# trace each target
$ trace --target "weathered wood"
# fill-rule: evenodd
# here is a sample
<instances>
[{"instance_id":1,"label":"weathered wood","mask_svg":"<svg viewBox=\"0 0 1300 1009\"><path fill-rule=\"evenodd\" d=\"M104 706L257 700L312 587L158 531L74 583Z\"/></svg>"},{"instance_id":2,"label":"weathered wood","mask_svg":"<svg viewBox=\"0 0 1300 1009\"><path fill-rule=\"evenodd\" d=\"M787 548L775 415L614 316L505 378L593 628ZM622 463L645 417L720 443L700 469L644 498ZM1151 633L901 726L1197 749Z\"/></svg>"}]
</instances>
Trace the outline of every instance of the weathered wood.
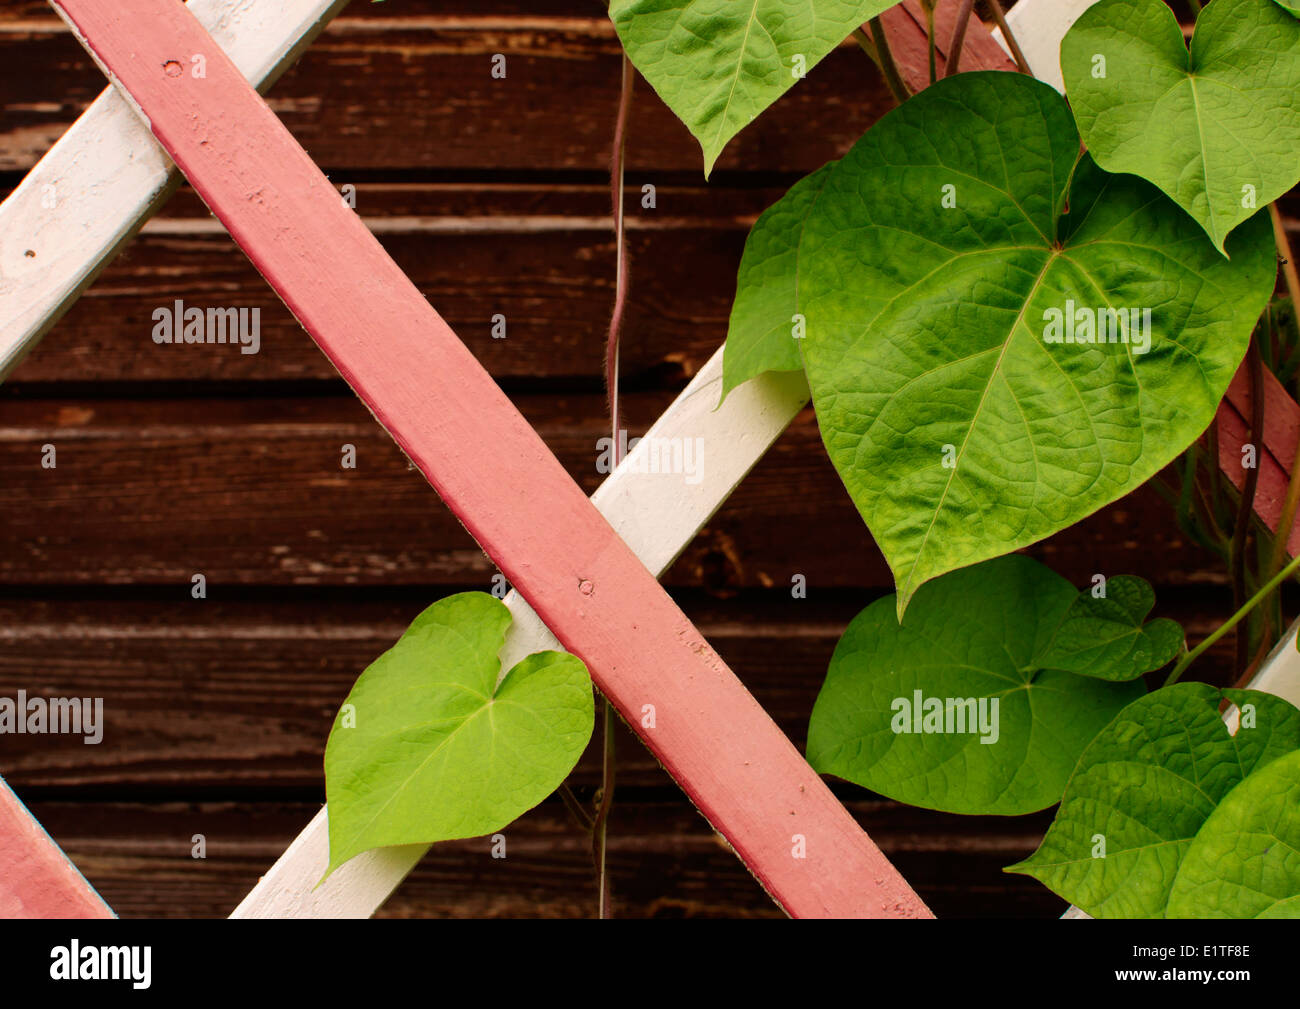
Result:
<instances>
[{"instance_id":1,"label":"weathered wood","mask_svg":"<svg viewBox=\"0 0 1300 1009\"><path fill-rule=\"evenodd\" d=\"M358 211L389 252L499 382L520 389L598 387L614 266L605 185L361 183L357 189ZM9 378L5 384L205 381L259 383L333 380L343 390L337 374L187 186L170 200ZM659 187L654 211L642 207L640 186L629 187L626 202L633 278L620 360L624 386L631 389L676 386L699 370L725 338L740 256L752 220L781 196L781 189L682 185ZM203 308L243 305L260 311L261 349L253 356L224 347L161 347L152 341L153 312L178 300ZM1300 225L1294 200L1287 207L1293 242L1300 248ZM491 337L494 314L506 316L507 338Z\"/></svg>"},{"instance_id":2,"label":"weathered wood","mask_svg":"<svg viewBox=\"0 0 1300 1009\"><path fill-rule=\"evenodd\" d=\"M1276 532L1280 521L1300 434L1300 408L1270 370L1263 370L1264 431L1250 440L1259 472L1253 507L1256 514L1269 530ZM1239 490L1244 486L1246 475L1244 448L1247 444L1253 411L1248 368L1244 364L1235 376L1217 416L1220 467ZM1300 552L1300 524L1292 528L1287 551L1293 556Z\"/></svg>"},{"instance_id":3,"label":"weathered wood","mask_svg":"<svg viewBox=\"0 0 1300 1009\"><path fill-rule=\"evenodd\" d=\"M4 378L130 238L141 221L167 198L177 179L174 168L122 96L108 88L60 139L0 208L0 381ZM194 0L189 10L214 36L214 44L223 47L241 75L260 87L269 87L346 0L291 0L287 2L238 3L227 0ZM22 23L11 24L0 40L21 39L27 34ZM188 54L184 61L184 73L201 71L191 60L201 54ZM20 61L30 56L24 41Z\"/></svg>"},{"instance_id":4,"label":"weathered wood","mask_svg":"<svg viewBox=\"0 0 1300 1009\"><path fill-rule=\"evenodd\" d=\"M576 171L605 173L620 74L620 50L612 25L594 0L588 4L568 3L568 16L513 19L469 13L475 4L442 4L439 14L385 13L382 21L356 3L304 53L302 66L283 77L268 100L272 108L316 161L334 175L334 169L401 171ZM850 42L833 52L793 89L727 146L713 177L720 180L735 171L808 172L842 153L892 104L868 58ZM28 170L103 86L103 79L57 21L46 18L24 30L0 31L0 58L10 70L0 80L0 170ZM703 178L699 144L643 81L629 121L629 182L640 173L679 173L695 182ZM57 102L38 71L55 64L61 66ZM498 53L507 57L507 79L491 77L491 57ZM563 95L565 100L533 102L520 95Z\"/></svg>"},{"instance_id":5,"label":"weathered wood","mask_svg":"<svg viewBox=\"0 0 1300 1009\"><path fill-rule=\"evenodd\" d=\"M135 803L90 799L82 802L38 801L32 808L124 917L223 917L319 806L307 801L250 802L201 800ZM487 838L437 844L376 915L380 917L590 917L596 899L587 843L558 802L547 801L506 828L507 858L492 859ZM1031 854L1051 817L1040 815L1022 818L960 817L870 800L852 799L846 802L854 816L869 827L941 915L958 917L1045 916L1059 914L1065 904L1030 878L1004 874L1001 868ZM614 808L610 837L614 911L619 918L772 917L780 913L741 865L686 802L627 791ZM200 861L191 857L196 832L204 835L208 856Z\"/></svg>"},{"instance_id":6,"label":"weathered wood","mask_svg":"<svg viewBox=\"0 0 1300 1009\"><path fill-rule=\"evenodd\" d=\"M915 93L929 85L929 46L927 20L918 0L906 0L881 15L890 48L903 79ZM977 15L970 13L959 70L1015 70L1015 66L995 41ZM948 56L960 6L960 0L938 0L934 9L936 65L936 80L947 74Z\"/></svg>"},{"instance_id":7,"label":"weathered wood","mask_svg":"<svg viewBox=\"0 0 1300 1009\"><path fill-rule=\"evenodd\" d=\"M4 781L0 777L0 918L48 918L71 919L113 918L113 913Z\"/></svg>"},{"instance_id":8,"label":"weathered wood","mask_svg":"<svg viewBox=\"0 0 1300 1009\"><path fill-rule=\"evenodd\" d=\"M613 251L606 186L369 185L362 183L356 193L358 212L419 289L431 299L497 380L585 379L596 388L606 316L612 299ZM180 192L70 310L66 319L10 377L8 383L189 380L257 382L336 379L338 375L191 191ZM781 194L774 189L708 191L702 187L663 187L656 192L656 209L644 209L639 186L629 188L627 225L634 272L621 367L625 386L660 385L693 375L723 342L741 249L752 220ZM175 300L203 309L230 306L258 309L261 349L245 355L236 347L158 345L152 339L155 309L171 310ZM507 326L505 339L493 338L493 317L500 312Z\"/></svg>"},{"instance_id":9,"label":"weathered wood","mask_svg":"<svg viewBox=\"0 0 1300 1009\"><path fill-rule=\"evenodd\" d=\"M425 483L352 397L158 400L0 399L0 585L158 585L187 602L192 574L206 574L210 600L238 599L245 585L488 585L495 569L454 518L430 499ZM804 574L813 593L839 587L891 587L888 570L826 457L811 411L804 411L671 568L665 583L726 593L745 588L789 588L793 574ZM1070 580L1083 585L1095 571L1138 573L1161 586L1222 580L1219 562L1188 545L1155 492L1145 488L1031 550ZM600 484L598 439L606 436L601 395L517 395L516 403L571 474L589 494ZM664 391L626 394L627 427L635 437L671 402ZM703 474L730 446L709 443L703 457ZM357 446L357 470L342 470L341 446ZM57 469L41 468L43 444L57 449ZM762 446L744 441L755 457Z\"/></svg>"},{"instance_id":10,"label":"weathered wood","mask_svg":"<svg viewBox=\"0 0 1300 1009\"><path fill-rule=\"evenodd\" d=\"M105 729L102 743L88 747L76 736L0 737L0 766L15 787L48 795L83 795L106 787L193 797L238 791L266 795L321 787L321 754L336 711L362 669L389 647L432 596L415 587L388 601L371 601L344 591L319 594L311 600L176 601L66 597L56 602L0 598L0 697L25 689L33 696L103 696ZM790 739L802 749L810 713L838 638L854 615L878 593L822 592L814 587L807 599L795 601L785 592L762 593L722 602L696 593L678 597L683 609ZM1161 591L1154 615L1174 618L1197 641L1220 623L1232 602L1224 589ZM652 755L624 730L620 749L619 788L665 787L669 782ZM1197 663L1197 676L1222 685L1231 681L1232 643L1229 636ZM575 769L575 785L592 789L599 781L599 747L594 744Z\"/></svg>"},{"instance_id":11,"label":"weathered wood","mask_svg":"<svg viewBox=\"0 0 1300 1009\"><path fill-rule=\"evenodd\" d=\"M647 697L654 697L664 714L645 740L787 913L798 916L926 917L928 910L595 509L475 360L392 261L189 12L162 0L55 0L55 7L119 88L137 103L155 136L358 393L565 646L586 661L598 686L626 718L635 722ZM195 86L184 74L175 53L206 52L208 76ZM790 857L795 840L806 843L806 854ZM760 794L747 783L757 776L764 784ZM788 807L793 819L773 819Z\"/></svg>"}]
</instances>

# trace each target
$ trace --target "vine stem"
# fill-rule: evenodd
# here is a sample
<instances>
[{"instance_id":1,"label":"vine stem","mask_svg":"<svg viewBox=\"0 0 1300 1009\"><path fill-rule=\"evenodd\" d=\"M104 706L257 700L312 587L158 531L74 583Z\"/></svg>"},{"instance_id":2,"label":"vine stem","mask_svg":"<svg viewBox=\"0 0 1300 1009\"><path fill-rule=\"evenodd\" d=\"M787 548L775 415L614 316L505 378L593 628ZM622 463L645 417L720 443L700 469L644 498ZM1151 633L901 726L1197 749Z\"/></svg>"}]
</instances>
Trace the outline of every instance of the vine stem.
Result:
<instances>
[{"instance_id":1,"label":"vine stem","mask_svg":"<svg viewBox=\"0 0 1300 1009\"><path fill-rule=\"evenodd\" d=\"M567 782L562 782L558 791L568 811L583 831L590 833L593 827L593 821L591 816L583 807L574 794Z\"/></svg>"},{"instance_id":2,"label":"vine stem","mask_svg":"<svg viewBox=\"0 0 1300 1009\"><path fill-rule=\"evenodd\" d=\"M935 5L938 0L920 0L927 22L928 70L929 84L936 84L937 76L936 46L935 29Z\"/></svg>"},{"instance_id":3,"label":"vine stem","mask_svg":"<svg viewBox=\"0 0 1300 1009\"><path fill-rule=\"evenodd\" d=\"M1258 603L1300 568L1300 556L1289 563L1229 618L1196 647L1183 656L1166 680L1165 687L1177 682L1188 666L1230 630L1234 628Z\"/></svg>"},{"instance_id":4,"label":"vine stem","mask_svg":"<svg viewBox=\"0 0 1300 1009\"><path fill-rule=\"evenodd\" d=\"M912 95L901 76L892 55L883 23L878 15L867 22L871 33L867 42L872 48L867 50L869 54L874 49L877 63L881 70L888 87L896 101L901 105ZM854 35L862 46L865 33L861 28L855 30Z\"/></svg>"},{"instance_id":5,"label":"vine stem","mask_svg":"<svg viewBox=\"0 0 1300 1009\"><path fill-rule=\"evenodd\" d=\"M617 719L612 704L605 698L603 708L603 739L602 780L600 800L592 826L593 852L596 861L598 892L598 917L602 919L611 918L610 888L607 867L607 825L615 788L616 750L616 735Z\"/></svg>"},{"instance_id":6,"label":"vine stem","mask_svg":"<svg viewBox=\"0 0 1300 1009\"><path fill-rule=\"evenodd\" d=\"M1248 443L1255 447L1255 465L1247 470L1234 527L1230 556L1234 603L1240 607L1245 599L1246 589L1245 557L1247 536L1249 531L1258 481L1260 448L1259 443L1262 437L1264 408L1262 366L1257 340L1252 332L1246 358L1251 390L1251 424ZM1243 627L1236 632L1234 669L1239 675L1249 661L1248 635Z\"/></svg>"},{"instance_id":7,"label":"vine stem","mask_svg":"<svg viewBox=\"0 0 1300 1009\"><path fill-rule=\"evenodd\" d=\"M616 253L615 299L608 332L605 375L609 404L612 439L611 457L615 468L621 462L620 439L620 415L618 389L619 343L627 301L628 278L624 204L625 148L627 124L635 79L634 67L625 52L622 57L620 96L612 148L610 176ZM603 698L603 732L602 783L599 802L591 827L593 857L597 876L598 918L605 919L611 917L610 889L607 868L607 824L613 800L617 757L615 732L617 720L613 707L608 698Z\"/></svg>"},{"instance_id":8,"label":"vine stem","mask_svg":"<svg viewBox=\"0 0 1300 1009\"><path fill-rule=\"evenodd\" d=\"M1028 75L1033 76L1032 72L1022 51L1010 28L999 0L987 0L987 4L1020 71Z\"/></svg>"},{"instance_id":9,"label":"vine stem","mask_svg":"<svg viewBox=\"0 0 1300 1009\"><path fill-rule=\"evenodd\" d=\"M946 62L945 77L959 72L959 66L968 24L973 12L974 0L961 0L961 5L957 14L957 20L949 49L949 54Z\"/></svg>"},{"instance_id":10,"label":"vine stem","mask_svg":"<svg viewBox=\"0 0 1300 1009\"><path fill-rule=\"evenodd\" d=\"M1284 562L1300 499L1300 438L1298 438L1282 509L1265 570L1269 576L1281 569ZM1277 202L1268 205L1276 246L1287 288L1293 307L1300 307L1300 275L1297 270L1294 257Z\"/></svg>"},{"instance_id":11,"label":"vine stem","mask_svg":"<svg viewBox=\"0 0 1300 1009\"><path fill-rule=\"evenodd\" d=\"M627 257L625 237L624 192L624 157L626 129L635 77L632 62L623 53L620 98L615 126L610 172L612 209L614 225L616 266L615 299L608 329L605 362L605 378L612 429L613 445L611 459L618 464L620 416L618 392L619 340L627 301Z\"/></svg>"}]
</instances>

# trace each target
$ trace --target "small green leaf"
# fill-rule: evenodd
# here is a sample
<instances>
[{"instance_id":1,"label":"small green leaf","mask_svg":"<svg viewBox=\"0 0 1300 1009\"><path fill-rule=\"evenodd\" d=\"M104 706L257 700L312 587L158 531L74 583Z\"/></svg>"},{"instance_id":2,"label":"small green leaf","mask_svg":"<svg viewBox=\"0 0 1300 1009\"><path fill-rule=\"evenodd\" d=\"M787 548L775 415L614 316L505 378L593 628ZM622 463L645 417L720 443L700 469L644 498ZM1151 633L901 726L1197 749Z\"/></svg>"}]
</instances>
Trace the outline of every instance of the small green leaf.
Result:
<instances>
[{"instance_id":1,"label":"small green leaf","mask_svg":"<svg viewBox=\"0 0 1300 1009\"><path fill-rule=\"evenodd\" d=\"M1123 710L1087 747L1070 777L1056 817L1036 853L1006 871L1029 874L1095 918L1164 918L1172 887L1193 840L1224 797L1255 769L1300 746L1300 711L1280 698L1259 691L1219 690L1202 683L1179 683L1142 697ZM1235 735L1231 736L1218 708L1224 695L1240 707L1254 705Z\"/></svg>"},{"instance_id":2,"label":"small green leaf","mask_svg":"<svg viewBox=\"0 0 1300 1009\"><path fill-rule=\"evenodd\" d=\"M1300 3L1295 0L1275 0L1280 6L1298 18L1300 18Z\"/></svg>"},{"instance_id":3,"label":"small green leaf","mask_svg":"<svg viewBox=\"0 0 1300 1009\"><path fill-rule=\"evenodd\" d=\"M1189 52L1175 13L1161 0L1101 0L1081 16L1062 41L1061 64L1067 93L1086 146L1099 165L1109 171L1137 174L1158 186L1202 226L1220 252L1230 231L1300 181L1300 25L1270 0L1213 0L1198 17Z\"/></svg>"},{"instance_id":4,"label":"small green leaf","mask_svg":"<svg viewBox=\"0 0 1300 1009\"><path fill-rule=\"evenodd\" d=\"M1168 918L1300 918L1300 749L1257 768L1226 795L1205 822L1187 850L1169 896Z\"/></svg>"},{"instance_id":5,"label":"small green leaf","mask_svg":"<svg viewBox=\"0 0 1300 1009\"><path fill-rule=\"evenodd\" d=\"M1068 582L1030 558L1013 554L949 574L922 587L900 626L892 597L879 600L854 618L837 646L810 721L807 759L818 772L834 774L901 802L950 812L1017 814L1039 810L1057 801L1079 754L1098 731L1145 689L1141 682L1113 683L1044 667L1043 658L1078 594Z\"/></svg>"},{"instance_id":6,"label":"small green leaf","mask_svg":"<svg viewBox=\"0 0 1300 1009\"><path fill-rule=\"evenodd\" d=\"M896 4L899 0L611 0L609 12L629 59L702 145L707 177L726 144L799 80L801 71L810 70L864 22Z\"/></svg>"},{"instance_id":7,"label":"small green leaf","mask_svg":"<svg viewBox=\"0 0 1300 1009\"><path fill-rule=\"evenodd\" d=\"M1021 548L1067 527L1134 489L1172 460L1209 425L1273 288L1276 262L1268 214L1262 212L1232 235L1232 262L1215 253L1200 228L1140 178L1108 175L1080 153L1078 136L1066 102L1051 87L1019 74L980 72L946 77L886 115L847 154L762 217L748 239L728 341L737 340L729 383L777 359L772 346L795 313L807 320L800 346L827 453L894 572L900 614L921 584L949 571Z\"/></svg>"},{"instance_id":8,"label":"small green leaf","mask_svg":"<svg viewBox=\"0 0 1300 1009\"><path fill-rule=\"evenodd\" d=\"M738 275L737 290L724 349L722 400L736 386L767 371L802 371L803 364L799 349L802 320L797 314L800 273L798 258L804 223L812 210L834 165L834 161L796 183L784 197L760 216L747 242Z\"/></svg>"},{"instance_id":9,"label":"small green leaf","mask_svg":"<svg viewBox=\"0 0 1300 1009\"><path fill-rule=\"evenodd\" d=\"M1105 595L1098 599L1089 588L1081 592L1070 608L1043 660L1046 666L1082 675L1114 680L1128 680L1164 666L1177 655L1184 642L1184 633L1178 623L1164 618L1142 623L1155 604L1155 595L1149 583L1135 576L1118 575L1105 582Z\"/></svg>"},{"instance_id":10,"label":"small green leaf","mask_svg":"<svg viewBox=\"0 0 1300 1009\"><path fill-rule=\"evenodd\" d=\"M329 873L359 853L374 848L479 836L501 829L553 792L580 758L595 724L592 688L584 664L572 654L540 651L522 660L498 683L501 649L512 617L504 604L488 594L472 592L445 597L421 613L394 646L361 673L329 737L325 757L330 846Z\"/></svg>"}]
</instances>

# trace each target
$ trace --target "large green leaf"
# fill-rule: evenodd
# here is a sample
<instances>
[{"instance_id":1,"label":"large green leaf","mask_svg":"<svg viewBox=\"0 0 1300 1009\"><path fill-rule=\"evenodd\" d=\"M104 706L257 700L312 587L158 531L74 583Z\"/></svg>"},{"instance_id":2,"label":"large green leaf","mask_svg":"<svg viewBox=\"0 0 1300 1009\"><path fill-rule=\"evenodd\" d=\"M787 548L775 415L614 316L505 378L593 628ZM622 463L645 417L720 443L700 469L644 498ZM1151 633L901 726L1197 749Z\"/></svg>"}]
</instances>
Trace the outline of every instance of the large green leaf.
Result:
<instances>
[{"instance_id":1,"label":"large green leaf","mask_svg":"<svg viewBox=\"0 0 1300 1009\"><path fill-rule=\"evenodd\" d=\"M1233 260L1217 255L1198 227L1152 186L1135 177L1107 175L1082 156L1070 111L1054 89L1022 75L984 71L943 79L887 115L821 177L815 205L766 214L748 240L740 274L749 277L757 260L771 265L738 291L727 341L749 342L742 360L762 360L769 340L789 341L789 320L798 313L806 318L806 337L799 340L823 438L833 463L894 572L900 613L920 584L945 572L1017 549L1065 528L1146 481L1205 430L1246 349L1250 332L1271 293L1276 267L1268 215L1261 213L1232 236ZM1067 312L1096 326L1117 309L1150 310L1149 327L1120 332L1129 342L1044 342L1064 334L1057 317ZM767 232L803 222L795 251Z\"/></svg>"},{"instance_id":2,"label":"large green leaf","mask_svg":"<svg viewBox=\"0 0 1300 1009\"><path fill-rule=\"evenodd\" d=\"M1061 44L1061 64L1068 96L1084 140L1097 163L1109 171L1136 174L1156 184L1199 223L1221 252L1231 230L1300 181L1300 23L1270 0L1213 0L1198 17L1189 52L1176 16L1162 0L1101 0L1078 19Z\"/></svg>"},{"instance_id":3,"label":"large green leaf","mask_svg":"<svg viewBox=\"0 0 1300 1009\"><path fill-rule=\"evenodd\" d=\"M399 640L361 674L337 719L325 752L331 871L357 854L376 847L421 843L483 835L502 828L550 794L574 766L590 738L594 719L592 687L584 665L575 656L557 652L538 652L517 663L499 683L499 653L512 617L503 603L486 593L463 593L440 600L418 616Z\"/></svg>"},{"instance_id":4,"label":"large green leaf","mask_svg":"<svg viewBox=\"0 0 1300 1009\"><path fill-rule=\"evenodd\" d=\"M1167 916L1174 918L1300 918L1300 749L1258 768L1227 794L1208 818L1187 850L1170 895Z\"/></svg>"},{"instance_id":5,"label":"large green leaf","mask_svg":"<svg viewBox=\"0 0 1300 1009\"><path fill-rule=\"evenodd\" d=\"M1078 594L1068 582L1028 557L1012 555L952 573L923 587L900 625L892 597L876 601L851 622L835 651L808 728L808 758L813 767L909 804L953 812L1017 814L1042 809L1058 800L1078 756L1095 734L1144 689L1140 681L1116 683L1046 668L1043 660ZM943 704L943 723L914 719L937 701Z\"/></svg>"},{"instance_id":6,"label":"large green leaf","mask_svg":"<svg viewBox=\"0 0 1300 1009\"><path fill-rule=\"evenodd\" d=\"M899 0L612 0L608 11L630 60L702 145L707 177L726 143L797 82L800 70L809 70L867 20L896 4Z\"/></svg>"},{"instance_id":7,"label":"large green leaf","mask_svg":"<svg viewBox=\"0 0 1300 1009\"><path fill-rule=\"evenodd\" d=\"M1097 918L1162 918L1182 862L1218 804L1255 769L1300 746L1300 711L1284 700L1259 691L1219 690L1202 683L1181 683L1149 694L1124 709L1085 750L1070 778L1055 819L1035 854L1007 870L1034 876L1059 895ZM1218 711L1224 694L1238 706L1255 706L1233 736Z\"/></svg>"}]
</instances>

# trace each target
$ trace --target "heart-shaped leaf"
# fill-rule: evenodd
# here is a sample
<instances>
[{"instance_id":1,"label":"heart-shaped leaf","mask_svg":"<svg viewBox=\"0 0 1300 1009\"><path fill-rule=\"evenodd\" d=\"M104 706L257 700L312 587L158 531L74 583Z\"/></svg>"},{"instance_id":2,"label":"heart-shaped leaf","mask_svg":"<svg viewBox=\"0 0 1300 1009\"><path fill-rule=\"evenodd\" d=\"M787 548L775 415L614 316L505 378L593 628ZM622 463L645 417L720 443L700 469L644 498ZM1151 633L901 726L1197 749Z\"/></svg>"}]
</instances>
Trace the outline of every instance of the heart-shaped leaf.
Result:
<instances>
[{"instance_id":1,"label":"heart-shaped leaf","mask_svg":"<svg viewBox=\"0 0 1300 1009\"><path fill-rule=\"evenodd\" d=\"M1061 66L1068 96L1085 143L1098 164L1109 171L1137 174L1157 185L1199 223L1222 253L1228 233L1300 180L1300 23L1270 0L1215 0L1199 14L1189 52L1175 13L1161 0L1102 0L1082 14L1061 43Z\"/></svg>"},{"instance_id":2,"label":"heart-shaped leaf","mask_svg":"<svg viewBox=\"0 0 1300 1009\"><path fill-rule=\"evenodd\" d=\"M1145 579L1120 574L1097 586L1105 595L1095 595L1092 589L1082 591L1069 610L1043 660L1051 668L1107 679L1127 680L1159 668L1173 659L1184 644L1184 633L1177 623L1166 618L1143 623L1155 603L1154 591Z\"/></svg>"},{"instance_id":3,"label":"heart-shaped leaf","mask_svg":"<svg viewBox=\"0 0 1300 1009\"><path fill-rule=\"evenodd\" d=\"M1228 793L1210 815L1187 850L1168 900L1168 918L1300 918L1300 749L1258 768Z\"/></svg>"},{"instance_id":4,"label":"heart-shaped leaf","mask_svg":"<svg viewBox=\"0 0 1300 1009\"><path fill-rule=\"evenodd\" d=\"M1149 479L1206 429L1246 349L1249 335L1272 290L1276 267L1268 215L1262 213L1233 234L1231 262L1214 252L1201 230L1140 178L1107 175L1080 153L1070 109L1053 88L1019 74L980 72L945 78L883 117L821 180L816 202L803 213L767 214L749 238L742 264L782 245L765 231L803 221L796 252L766 259L774 268L738 291L727 340L787 340L792 315L806 319L801 348L824 442L841 478L894 572L900 613L921 583L942 573L1026 546L1074 523ZM765 360L765 351L751 347L744 356Z\"/></svg>"},{"instance_id":5,"label":"heart-shaped leaf","mask_svg":"<svg viewBox=\"0 0 1300 1009\"><path fill-rule=\"evenodd\" d=\"M540 651L522 660L498 683L501 650L512 617L503 603L486 593L463 593L442 599L420 614L396 643L362 673L337 717L326 748L325 763L330 838L330 872L359 853L373 848L478 836L501 829L553 792L575 765L590 738L595 720L592 688L584 664L572 654Z\"/></svg>"},{"instance_id":6,"label":"heart-shaped leaf","mask_svg":"<svg viewBox=\"0 0 1300 1009\"><path fill-rule=\"evenodd\" d=\"M629 59L702 145L707 177L725 145L864 22L896 4L899 0L611 0L609 12Z\"/></svg>"},{"instance_id":7,"label":"heart-shaped leaf","mask_svg":"<svg viewBox=\"0 0 1300 1009\"><path fill-rule=\"evenodd\" d=\"M1256 691L1221 691L1202 683L1179 683L1144 696L1123 710L1086 748L1070 778L1056 817L1036 853L1006 870L1034 876L1056 893L1096 918L1164 918L1171 890L1192 843L1217 806L1251 772L1300 746L1300 711L1279 697ZM1218 709L1223 695L1242 708L1241 727L1232 736Z\"/></svg>"},{"instance_id":8,"label":"heart-shaped leaf","mask_svg":"<svg viewBox=\"0 0 1300 1009\"><path fill-rule=\"evenodd\" d=\"M1140 681L1116 683L1045 668L1043 658L1078 594L1069 583L1029 557L1010 555L947 575L921 588L900 626L892 597L876 601L851 622L835 651L809 725L807 759L819 772L834 774L901 802L950 812L1016 814L1039 810L1058 801L1075 761L1093 736L1144 689Z\"/></svg>"}]
</instances>

